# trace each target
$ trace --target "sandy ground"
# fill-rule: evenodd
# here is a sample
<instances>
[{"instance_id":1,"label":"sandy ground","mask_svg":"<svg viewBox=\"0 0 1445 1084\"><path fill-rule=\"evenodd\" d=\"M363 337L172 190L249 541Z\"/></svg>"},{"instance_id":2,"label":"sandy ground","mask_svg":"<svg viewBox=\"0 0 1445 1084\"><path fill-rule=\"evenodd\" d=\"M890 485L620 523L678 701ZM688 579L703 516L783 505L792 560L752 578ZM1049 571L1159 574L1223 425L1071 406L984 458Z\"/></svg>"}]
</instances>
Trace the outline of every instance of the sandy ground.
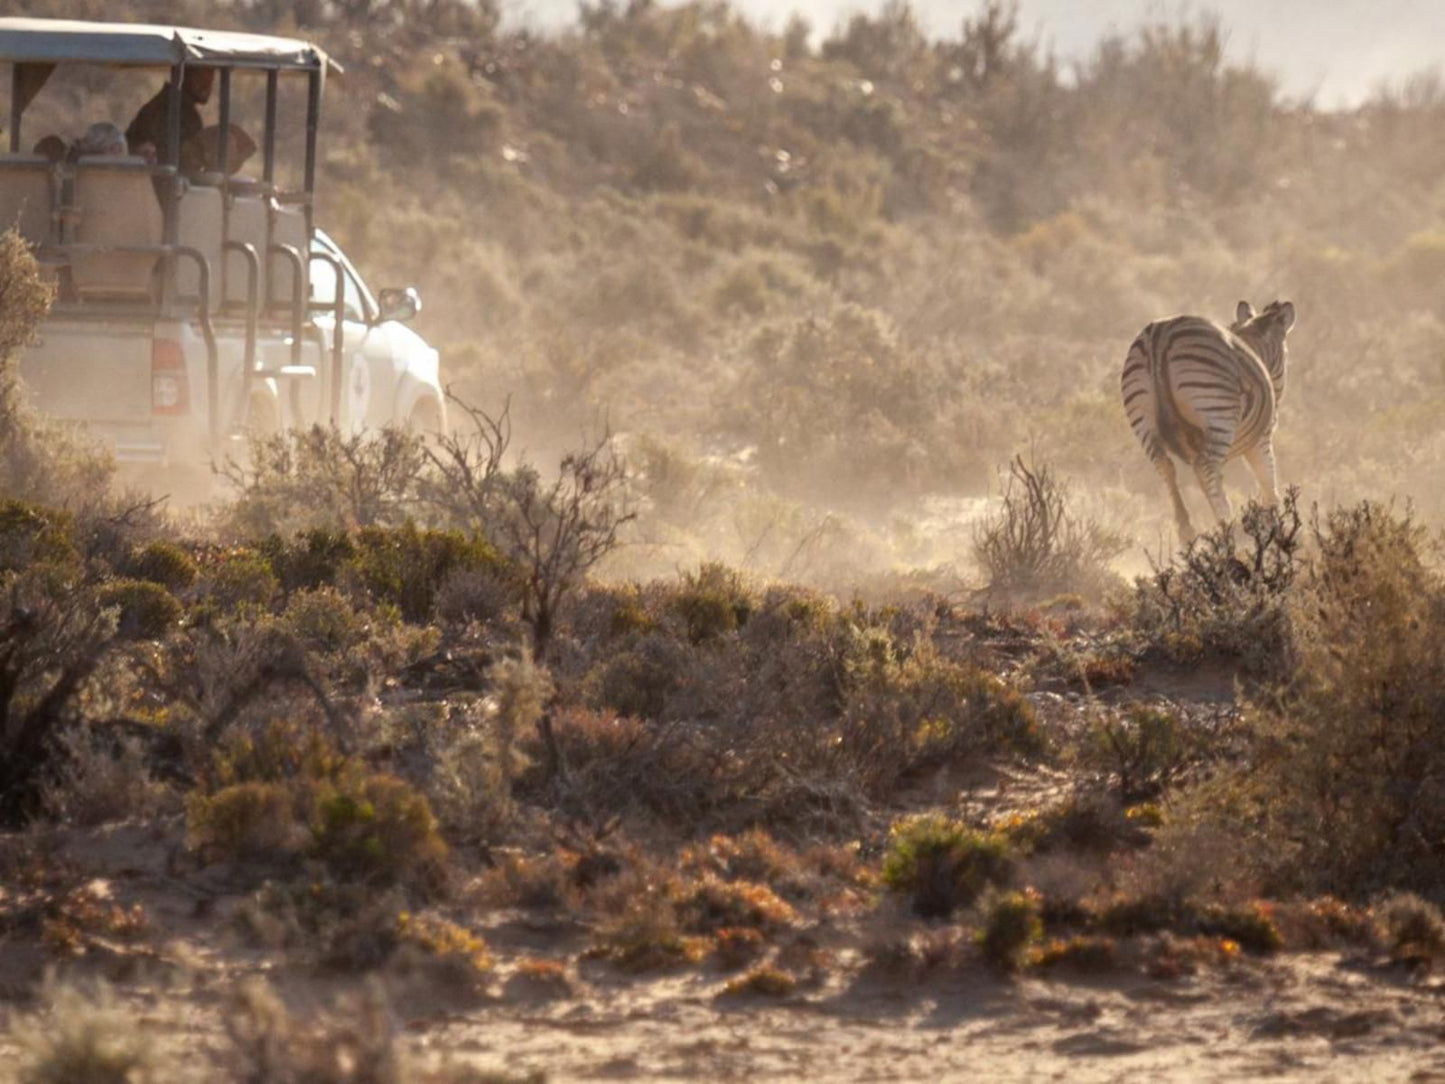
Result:
<instances>
[{"instance_id":1,"label":"sandy ground","mask_svg":"<svg viewBox=\"0 0 1445 1084\"><path fill-rule=\"evenodd\" d=\"M659 977L630 978L598 963L575 963L580 933L515 914L496 914L483 930L498 960L496 981L485 996L450 1002L410 980L390 983L394 1024L421 1066L463 1062L487 1070L546 1071L550 1080L1127 1081L1445 1081L1445 982L1339 953L1291 954L1206 968L1193 976L1161 981L1130 973L1091 978L998 978L976 965L916 981L878 976L864 968L844 929L809 934L836 944L823 981L784 1000L725 995L722 988L733 974L702 968ZM151 937L129 947L98 941L71 970L108 975L127 1004L185 1068L177 1080L227 1080L223 1018L230 993L245 976L263 974L301 1016L355 992L362 980L279 966L275 957L243 947L223 917L243 897L225 894L224 873L182 881L169 872L171 846L143 829L77 836L64 850L121 903L142 902L152 919ZM13 938L0 943L0 1018L26 1003L46 960L39 945ZM524 955L569 959L571 991L543 993L514 979L515 960ZM14 1046L0 1036L0 1079L13 1079Z\"/></svg>"}]
</instances>

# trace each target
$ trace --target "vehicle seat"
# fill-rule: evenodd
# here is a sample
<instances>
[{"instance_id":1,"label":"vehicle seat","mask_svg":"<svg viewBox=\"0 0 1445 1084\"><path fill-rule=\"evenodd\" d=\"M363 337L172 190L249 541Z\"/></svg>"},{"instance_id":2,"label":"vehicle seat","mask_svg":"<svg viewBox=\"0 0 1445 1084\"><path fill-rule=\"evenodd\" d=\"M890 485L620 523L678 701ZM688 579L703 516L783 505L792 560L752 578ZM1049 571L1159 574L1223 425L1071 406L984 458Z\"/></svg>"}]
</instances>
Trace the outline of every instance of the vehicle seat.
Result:
<instances>
[{"instance_id":1,"label":"vehicle seat","mask_svg":"<svg viewBox=\"0 0 1445 1084\"><path fill-rule=\"evenodd\" d=\"M301 254L303 261L309 261L310 246L308 242L305 211L300 207L285 205L272 201L271 243L291 246ZM288 308L291 300L295 270L289 261L276 257L272 267L272 292L270 296L275 304L284 309Z\"/></svg>"},{"instance_id":2,"label":"vehicle seat","mask_svg":"<svg viewBox=\"0 0 1445 1084\"><path fill-rule=\"evenodd\" d=\"M51 222L50 160L38 155L0 155L0 231L15 226L22 237L33 246L45 243L49 238Z\"/></svg>"},{"instance_id":3,"label":"vehicle seat","mask_svg":"<svg viewBox=\"0 0 1445 1084\"><path fill-rule=\"evenodd\" d=\"M78 213L75 240L79 245L160 246L163 235L163 218L151 179L151 166L142 158L134 156L89 156L80 158L75 166L75 196ZM149 300L152 296L152 275L159 256L153 253L100 252L76 256L71 265L71 279L80 300Z\"/></svg>"},{"instance_id":4,"label":"vehicle seat","mask_svg":"<svg viewBox=\"0 0 1445 1084\"><path fill-rule=\"evenodd\" d=\"M206 302L213 312L219 305L221 297L223 209L223 197L220 189L192 184L184 192L179 202L177 238L180 245L194 248L206 259L210 267L210 296ZM199 273L191 259L178 259L176 267L176 290L181 295L196 296L199 292ZM245 270L239 257L231 257L231 275L240 275L240 295L244 298Z\"/></svg>"},{"instance_id":5,"label":"vehicle seat","mask_svg":"<svg viewBox=\"0 0 1445 1084\"><path fill-rule=\"evenodd\" d=\"M262 306L268 296L267 289L269 262L266 256L267 235L268 231L265 201L261 195L235 194L232 198L229 220L229 236L230 240L253 245L261 262L261 273L259 287ZM246 279L243 262L239 255L228 255L231 274L227 277L225 297L226 304L244 308L246 300Z\"/></svg>"}]
</instances>

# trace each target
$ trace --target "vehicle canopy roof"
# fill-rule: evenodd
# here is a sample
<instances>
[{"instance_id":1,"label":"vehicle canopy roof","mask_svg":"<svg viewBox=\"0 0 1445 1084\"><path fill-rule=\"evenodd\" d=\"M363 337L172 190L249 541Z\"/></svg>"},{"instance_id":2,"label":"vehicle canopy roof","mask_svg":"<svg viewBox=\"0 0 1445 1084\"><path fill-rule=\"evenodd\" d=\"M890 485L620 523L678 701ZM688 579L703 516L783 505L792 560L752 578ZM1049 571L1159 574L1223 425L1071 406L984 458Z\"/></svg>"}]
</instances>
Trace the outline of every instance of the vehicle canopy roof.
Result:
<instances>
[{"instance_id":1,"label":"vehicle canopy roof","mask_svg":"<svg viewBox=\"0 0 1445 1084\"><path fill-rule=\"evenodd\" d=\"M0 61L21 65L72 62L127 66L173 66L178 64L289 70L341 70L320 48L301 40L239 32L205 30L171 26L15 17L0 18Z\"/></svg>"}]
</instances>

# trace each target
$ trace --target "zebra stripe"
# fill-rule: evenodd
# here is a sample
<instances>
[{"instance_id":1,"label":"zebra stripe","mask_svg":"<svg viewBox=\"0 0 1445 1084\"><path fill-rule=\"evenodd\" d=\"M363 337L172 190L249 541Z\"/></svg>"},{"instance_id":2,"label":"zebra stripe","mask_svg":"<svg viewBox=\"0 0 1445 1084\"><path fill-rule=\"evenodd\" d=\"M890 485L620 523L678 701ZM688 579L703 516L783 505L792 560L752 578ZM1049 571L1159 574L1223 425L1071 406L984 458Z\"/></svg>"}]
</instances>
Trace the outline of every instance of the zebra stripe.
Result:
<instances>
[{"instance_id":1,"label":"zebra stripe","mask_svg":"<svg viewBox=\"0 0 1445 1084\"><path fill-rule=\"evenodd\" d=\"M1266 502L1277 502L1272 437L1284 391L1287 351L1284 339L1295 321L1292 303L1275 301L1257 314L1246 301L1239 304L1234 325L1228 328L1198 316L1178 316L1148 324L1135 339L1126 358L1121 379L1123 405L1132 429L1169 489L1181 535L1187 540L1194 533L1178 487L1173 457L1192 467L1218 519L1226 522L1232 513L1222 485L1223 464L1243 454L1259 481Z\"/></svg>"}]
</instances>

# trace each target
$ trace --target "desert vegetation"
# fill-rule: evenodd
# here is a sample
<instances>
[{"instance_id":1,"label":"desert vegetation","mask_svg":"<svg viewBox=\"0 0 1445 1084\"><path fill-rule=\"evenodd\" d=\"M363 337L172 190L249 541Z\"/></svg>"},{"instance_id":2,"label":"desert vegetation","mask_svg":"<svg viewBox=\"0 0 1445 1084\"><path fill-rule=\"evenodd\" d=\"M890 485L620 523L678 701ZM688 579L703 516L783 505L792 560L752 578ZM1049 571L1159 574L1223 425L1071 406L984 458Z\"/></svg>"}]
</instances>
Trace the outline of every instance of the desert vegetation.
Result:
<instances>
[{"instance_id":1,"label":"desert vegetation","mask_svg":"<svg viewBox=\"0 0 1445 1084\"><path fill-rule=\"evenodd\" d=\"M1186 21L1107 41L1069 73L1023 38L1007 5L983 3L948 41L924 40L905 4L813 36L802 23L765 33L721 3L599 2L553 38L503 29L491 4L132 3L136 18L294 31L320 40L348 66L331 97L322 189L327 227L381 279L420 282L453 391L450 434L284 432L217 466L217 503L183 513L135 492L84 436L29 412L14 364L49 303L32 257L11 233L0 243L0 1057L27 1080L175 1080L179 1058L233 1080L533 1080L552 1069L546 1058L412 1041L411 1033L677 982L724 1014L806 1003L826 1013L877 987L914 999L943 984L1262 984L1290 956L1331 953L1380 988L1425 983L1445 948L1441 720L1445 718L1445 587L1439 559L1445 324L1431 283L1441 261L1437 87L1417 80L1342 114L1279 98L1266 72L1226 64L1217 25ZM1289 494L1174 550L1159 482L1124 424L1116 388L1123 347L1148 318L1288 295L1301 313L1277 446ZM1320 1018L1255 1020L1260 1034L1304 1035ZM169 1029L152 1006L192 1006L201 1022ZM88 108L117 90L100 78L71 91ZM101 17L97 5L49 0L46 13ZM1378 1024L1329 1016L1355 1040Z\"/></svg>"}]
</instances>

